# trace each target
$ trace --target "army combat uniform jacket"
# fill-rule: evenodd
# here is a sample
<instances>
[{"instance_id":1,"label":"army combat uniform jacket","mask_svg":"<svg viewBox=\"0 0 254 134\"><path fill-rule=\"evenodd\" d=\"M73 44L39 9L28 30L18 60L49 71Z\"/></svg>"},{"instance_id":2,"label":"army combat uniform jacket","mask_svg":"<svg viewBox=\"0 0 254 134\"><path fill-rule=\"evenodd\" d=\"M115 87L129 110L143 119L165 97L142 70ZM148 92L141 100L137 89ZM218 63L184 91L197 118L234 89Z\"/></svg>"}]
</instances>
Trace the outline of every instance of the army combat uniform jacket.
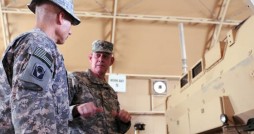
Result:
<instances>
[{"instance_id":1,"label":"army combat uniform jacket","mask_svg":"<svg viewBox=\"0 0 254 134\"><path fill-rule=\"evenodd\" d=\"M35 29L30 32L25 33L15 39L6 50L0 64L0 134L12 134L14 133L19 134L23 133L36 134L66 134L68 130L69 106L68 97L66 69L64 65L62 56L59 52L55 43L43 32L39 29Z\"/></svg>"},{"instance_id":2,"label":"army combat uniform jacket","mask_svg":"<svg viewBox=\"0 0 254 134\"><path fill-rule=\"evenodd\" d=\"M88 72L76 72L70 73L68 78L69 86L69 92L70 104L73 105L84 104L82 103L92 102L98 107L102 107L104 112L98 113L94 116L85 118L81 117L74 118L74 120L69 123L71 134L121 134L126 132L130 127L131 123L125 123L116 118L112 116L112 111L119 111L120 108L116 92L112 88L109 84L93 76L91 70L86 71Z\"/></svg>"}]
</instances>

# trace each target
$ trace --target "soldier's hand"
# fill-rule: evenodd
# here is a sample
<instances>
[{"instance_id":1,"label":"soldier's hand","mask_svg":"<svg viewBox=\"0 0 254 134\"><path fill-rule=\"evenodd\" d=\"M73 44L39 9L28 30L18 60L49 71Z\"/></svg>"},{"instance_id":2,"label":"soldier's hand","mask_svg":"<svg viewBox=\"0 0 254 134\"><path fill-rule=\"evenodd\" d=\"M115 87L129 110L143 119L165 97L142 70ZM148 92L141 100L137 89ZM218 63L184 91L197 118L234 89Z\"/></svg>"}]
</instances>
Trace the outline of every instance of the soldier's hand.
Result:
<instances>
[{"instance_id":1,"label":"soldier's hand","mask_svg":"<svg viewBox=\"0 0 254 134\"><path fill-rule=\"evenodd\" d=\"M99 112L103 112L103 110L100 106L100 108L95 106L96 105L92 102L87 102L89 103L84 103L78 106L77 105L77 109L81 117L88 117L93 116Z\"/></svg>"},{"instance_id":2,"label":"soldier's hand","mask_svg":"<svg viewBox=\"0 0 254 134\"><path fill-rule=\"evenodd\" d=\"M131 116L128 112L124 110L121 110L117 113L116 111L112 111L112 114L113 116L118 118L122 121L126 123L127 123L131 120Z\"/></svg>"}]
</instances>

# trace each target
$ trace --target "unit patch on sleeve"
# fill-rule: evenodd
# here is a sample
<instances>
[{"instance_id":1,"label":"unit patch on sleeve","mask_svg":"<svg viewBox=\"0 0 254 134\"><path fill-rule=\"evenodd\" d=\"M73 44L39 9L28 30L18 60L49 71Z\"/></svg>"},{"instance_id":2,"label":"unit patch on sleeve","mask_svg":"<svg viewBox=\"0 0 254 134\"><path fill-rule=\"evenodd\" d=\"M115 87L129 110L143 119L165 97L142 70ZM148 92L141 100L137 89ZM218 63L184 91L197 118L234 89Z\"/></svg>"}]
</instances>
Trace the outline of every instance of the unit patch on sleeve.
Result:
<instances>
[{"instance_id":1,"label":"unit patch on sleeve","mask_svg":"<svg viewBox=\"0 0 254 134\"><path fill-rule=\"evenodd\" d=\"M32 89L31 88L31 84L34 84L39 86L44 89L45 88L49 85L49 83L51 80L53 75L51 69L50 69L53 64L53 60L49 53L48 53L44 50L41 48L36 48L36 49L32 55L31 56L26 67L19 77L19 79L23 81L24 85L23 86L28 89L34 90Z\"/></svg>"},{"instance_id":2,"label":"unit patch on sleeve","mask_svg":"<svg viewBox=\"0 0 254 134\"><path fill-rule=\"evenodd\" d=\"M45 72L45 68L41 65L35 64L33 68L32 75L36 78L40 80L42 80L44 76Z\"/></svg>"}]
</instances>

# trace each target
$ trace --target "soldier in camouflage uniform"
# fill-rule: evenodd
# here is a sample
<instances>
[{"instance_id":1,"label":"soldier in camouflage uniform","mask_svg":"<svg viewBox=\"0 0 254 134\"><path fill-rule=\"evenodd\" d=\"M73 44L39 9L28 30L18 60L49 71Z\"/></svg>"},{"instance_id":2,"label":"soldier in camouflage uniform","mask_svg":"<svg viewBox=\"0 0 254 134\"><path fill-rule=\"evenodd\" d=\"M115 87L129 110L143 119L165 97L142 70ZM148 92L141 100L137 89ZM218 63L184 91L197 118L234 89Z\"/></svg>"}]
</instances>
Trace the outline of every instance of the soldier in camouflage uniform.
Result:
<instances>
[{"instance_id":1,"label":"soldier in camouflage uniform","mask_svg":"<svg viewBox=\"0 0 254 134\"><path fill-rule=\"evenodd\" d=\"M26 133L33 134L66 134L68 131L68 121L70 113L69 108L67 78L62 56L58 50L56 44L63 44L67 38L71 33L70 29L71 25L77 25L81 22L73 13L73 4L72 0L32 0L28 6L30 10L36 14L36 27L32 31L24 33L19 36L9 45L4 54L0 64L0 134L22 134Z\"/></svg>"},{"instance_id":2,"label":"soldier in camouflage uniform","mask_svg":"<svg viewBox=\"0 0 254 134\"><path fill-rule=\"evenodd\" d=\"M105 80L105 75L108 69L114 62L114 57L112 56L113 44L109 42L105 41L98 40L93 42L92 49L93 52L90 54L89 58L91 65L91 69L85 72L74 72L69 74L69 97L72 108L73 106L76 112L73 121L70 121L69 126L72 134L122 134L128 131L131 125L131 117L129 113L124 110L120 110L120 106L116 92L112 88Z\"/></svg>"}]
</instances>

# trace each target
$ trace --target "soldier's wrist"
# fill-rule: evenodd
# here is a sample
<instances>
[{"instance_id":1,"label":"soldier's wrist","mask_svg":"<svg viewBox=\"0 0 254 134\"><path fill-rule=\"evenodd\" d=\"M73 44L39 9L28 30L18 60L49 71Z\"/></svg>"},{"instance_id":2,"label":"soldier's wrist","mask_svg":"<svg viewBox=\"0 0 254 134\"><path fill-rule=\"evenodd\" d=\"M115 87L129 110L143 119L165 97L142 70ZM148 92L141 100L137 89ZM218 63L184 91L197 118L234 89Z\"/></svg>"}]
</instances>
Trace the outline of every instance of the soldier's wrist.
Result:
<instances>
[{"instance_id":1,"label":"soldier's wrist","mask_svg":"<svg viewBox=\"0 0 254 134\"><path fill-rule=\"evenodd\" d=\"M80 116L80 112L79 114L77 107L80 105L76 105L76 107L75 105L72 111L72 114L73 118L76 118Z\"/></svg>"}]
</instances>

